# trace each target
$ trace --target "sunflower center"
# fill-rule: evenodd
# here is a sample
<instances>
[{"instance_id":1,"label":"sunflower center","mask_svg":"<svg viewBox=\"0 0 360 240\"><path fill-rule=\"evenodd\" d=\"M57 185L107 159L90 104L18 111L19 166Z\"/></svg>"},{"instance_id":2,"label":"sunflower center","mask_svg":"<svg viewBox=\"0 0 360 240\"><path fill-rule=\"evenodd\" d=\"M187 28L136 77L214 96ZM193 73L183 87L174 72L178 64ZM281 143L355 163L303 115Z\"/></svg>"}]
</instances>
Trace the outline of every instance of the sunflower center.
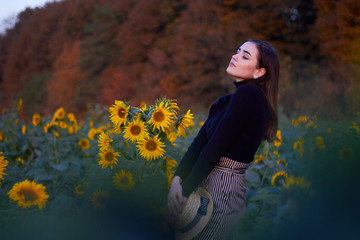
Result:
<instances>
[{"instance_id":1,"label":"sunflower center","mask_svg":"<svg viewBox=\"0 0 360 240\"><path fill-rule=\"evenodd\" d=\"M105 155L105 160L108 161L113 161L114 155L112 152L106 152Z\"/></svg>"},{"instance_id":2,"label":"sunflower center","mask_svg":"<svg viewBox=\"0 0 360 240\"><path fill-rule=\"evenodd\" d=\"M131 127L130 130L131 134L134 135L139 135L141 132L141 128L139 126L135 125Z\"/></svg>"},{"instance_id":3,"label":"sunflower center","mask_svg":"<svg viewBox=\"0 0 360 240\"><path fill-rule=\"evenodd\" d=\"M126 110L125 108L121 107L118 109L118 116L121 118L125 118Z\"/></svg>"},{"instance_id":4,"label":"sunflower center","mask_svg":"<svg viewBox=\"0 0 360 240\"><path fill-rule=\"evenodd\" d=\"M157 122L162 122L165 118L165 116L163 112L162 111L158 111L154 113L154 120Z\"/></svg>"},{"instance_id":5,"label":"sunflower center","mask_svg":"<svg viewBox=\"0 0 360 240\"><path fill-rule=\"evenodd\" d=\"M99 195L96 200L97 203L102 207L104 207L106 205L107 201L107 197L103 195Z\"/></svg>"},{"instance_id":6,"label":"sunflower center","mask_svg":"<svg viewBox=\"0 0 360 240\"><path fill-rule=\"evenodd\" d=\"M157 148L157 144L154 140L150 140L146 142L145 147L148 151L155 151Z\"/></svg>"},{"instance_id":7,"label":"sunflower center","mask_svg":"<svg viewBox=\"0 0 360 240\"><path fill-rule=\"evenodd\" d=\"M86 140L82 140L81 143L82 146L85 147L87 146L87 141Z\"/></svg>"},{"instance_id":8,"label":"sunflower center","mask_svg":"<svg viewBox=\"0 0 360 240\"><path fill-rule=\"evenodd\" d=\"M33 202L33 201L37 200L38 197L37 196L35 192L27 190L22 190L19 195L24 195L25 201L29 202Z\"/></svg>"},{"instance_id":9,"label":"sunflower center","mask_svg":"<svg viewBox=\"0 0 360 240\"><path fill-rule=\"evenodd\" d=\"M127 186L129 183L129 179L125 177L123 177L124 178L121 178L120 182L122 183L120 184Z\"/></svg>"}]
</instances>

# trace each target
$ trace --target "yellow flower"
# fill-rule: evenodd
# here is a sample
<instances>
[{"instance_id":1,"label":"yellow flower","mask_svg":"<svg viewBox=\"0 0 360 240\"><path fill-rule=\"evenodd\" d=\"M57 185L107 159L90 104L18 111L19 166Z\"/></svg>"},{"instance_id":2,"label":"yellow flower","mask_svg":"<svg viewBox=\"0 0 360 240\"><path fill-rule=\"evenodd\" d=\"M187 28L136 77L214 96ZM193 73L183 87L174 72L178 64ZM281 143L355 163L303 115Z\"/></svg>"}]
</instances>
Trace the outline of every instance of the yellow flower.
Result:
<instances>
[{"instance_id":1,"label":"yellow flower","mask_svg":"<svg viewBox=\"0 0 360 240\"><path fill-rule=\"evenodd\" d=\"M3 135L1 129L0 131L0 141L3 141L4 140Z\"/></svg>"},{"instance_id":2,"label":"yellow flower","mask_svg":"<svg viewBox=\"0 0 360 240\"><path fill-rule=\"evenodd\" d=\"M177 133L172 131L166 134L167 138L169 141L170 142L175 146L177 144L173 143L176 141L177 137Z\"/></svg>"},{"instance_id":3,"label":"yellow flower","mask_svg":"<svg viewBox=\"0 0 360 240\"><path fill-rule=\"evenodd\" d=\"M90 148L90 144L88 139L86 138L83 139L79 141L78 142L78 146L83 150L89 149Z\"/></svg>"},{"instance_id":4,"label":"yellow flower","mask_svg":"<svg viewBox=\"0 0 360 240\"><path fill-rule=\"evenodd\" d=\"M199 127L202 127L203 126L205 122L204 121L200 121L199 123Z\"/></svg>"},{"instance_id":5,"label":"yellow flower","mask_svg":"<svg viewBox=\"0 0 360 240\"><path fill-rule=\"evenodd\" d=\"M317 136L315 140L316 140L316 145L319 149L323 150L327 147L326 146L322 137L318 136Z\"/></svg>"},{"instance_id":6,"label":"yellow flower","mask_svg":"<svg viewBox=\"0 0 360 240\"><path fill-rule=\"evenodd\" d=\"M315 129L317 128L314 122L315 121L312 121L308 122L305 126L305 128L310 128L308 127L313 126L314 130Z\"/></svg>"},{"instance_id":7,"label":"yellow flower","mask_svg":"<svg viewBox=\"0 0 360 240\"><path fill-rule=\"evenodd\" d=\"M7 175L4 172L6 168L7 164L8 166L8 161L4 159L6 158L3 156L1 156L3 153L4 152L0 152L0 175L0 179L4 180L4 177L2 176Z\"/></svg>"},{"instance_id":8,"label":"yellow flower","mask_svg":"<svg viewBox=\"0 0 360 240\"><path fill-rule=\"evenodd\" d=\"M113 182L116 188L124 190L131 189L135 184L134 180L133 182L133 177L131 173L129 172L125 172L123 169L114 175L113 178Z\"/></svg>"},{"instance_id":9,"label":"yellow flower","mask_svg":"<svg viewBox=\"0 0 360 240\"><path fill-rule=\"evenodd\" d=\"M98 139L98 144L99 142L98 146L102 148L110 148L111 142L113 141L108 134L109 133L101 132Z\"/></svg>"},{"instance_id":10,"label":"yellow flower","mask_svg":"<svg viewBox=\"0 0 360 240\"><path fill-rule=\"evenodd\" d=\"M24 161L21 157L17 157L15 161L18 162L23 166L24 165Z\"/></svg>"},{"instance_id":11,"label":"yellow flower","mask_svg":"<svg viewBox=\"0 0 360 240\"><path fill-rule=\"evenodd\" d=\"M23 100L21 99L19 99L19 101L17 105L17 110L20 111L23 104Z\"/></svg>"},{"instance_id":12,"label":"yellow flower","mask_svg":"<svg viewBox=\"0 0 360 240\"><path fill-rule=\"evenodd\" d=\"M352 148L343 148L339 150L339 158L343 161L348 161L353 159L353 154L354 156Z\"/></svg>"},{"instance_id":13,"label":"yellow flower","mask_svg":"<svg viewBox=\"0 0 360 240\"><path fill-rule=\"evenodd\" d=\"M106 206L109 198L109 194L103 190L96 190L98 191L94 192L92 197L91 200L95 208L100 209L104 209Z\"/></svg>"},{"instance_id":14,"label":"yellow flower","mask_svg":"<svg viewBox=\"0 0 360 240\"><path fill-rule=\"evenodd\" d=\"M289 176L286 180L284 186L286 188L290 188L292 186L296 186L300 188L307 188L307 190L310 186L312 184L304 179L305 178L299 177Z\"/></svg>"},{"instance_id":15,"label":"yellow flower","mask_svg":"<svg viewBox=\"0 0 360 240\"><path fill-rule=\"evenodd\" d=\"M45 132L47 133L52 131L53 129L55 132L56 128L57 127L59 126L58 122L56 122L52 121L52 122L46 124L43 128L44 128L44 132Z\"/></svg>"},{"instance_id":16,"label":"yellow flower","mask_svg":"<svg viewBox=\"0 0 360 240\"><path fill-rule=\"evenodd\" d=\"M171 110L174 115L176 115L177 112L175 112L180 110L180 109L177 104L177 100L176 99L172 99L174 100L171 100L169 105Z\"/></svg>"},{"instance_id":17,"label":"yellow flower","mask_svg":"<svg viewBox=\"0 0 360 240\"><path fill-rule=\"evenodd\" d=\"M61 108L60 106L60 108L55 111L57 112L55 112L53 117L53 121L55 121L59 119L60 120L64 119L66 115L65 111L62 106Z\"/></svg>"},{"instance_id":18,"label":"yellow flower","mask_svg":"<svg viewBox=\"0 0 360 240\"><path fill-rule=\"evenodd\" d=\"M276 136L276 140L274 141L274 145L275 147L279 147L281 145L282 141L282 139L281 130L277 130Z\"/></svg>"},{"instance_id":19,"label":"yellow flower","mask_svg":"<svg viewBox=\"0 0 360 240\"><path fill-rule=\"evenodd\" d=\"M88 137L90 140L94 140L96 135L100 133L98 130L99 129L94 128L90 128L89 132L88 133Z\"/></svg>"},{"instance_id":20,"label":"yellow flower","mask_svg":"<svg viewBox=\"0 0 360 240\"><path fill-rule=\"evenodd\" d=\"M75 188L75 192L77 195L81 195L85 193L85 192L89 186L89 183L88 182L84 182L82 185L81 183L76 186Z\"/></svg>"},{"instance_id":21,"label":"yellow flower","mask_svg":"<svg viewBox=\"0 0 360 240\"><path fill-rule=\"evenodd\" d=\"M299 156L302 157L304 152L303 143L304 142L303 138L300 138L300 140L295 141L293 145L293 149L296 151L299 151Z\"/></svg>"},{"instance_id":22,"label":"yellow flower","mask_svg":"<svg viewBox=\"0 0 360 240\"><path fill-rule=\"evenodd\" d=\"M173 168L177 166L177 162L175 160L168 158L166 158L166 172L168 180L168 190L170 187L171 183L174 176L174 172Z\"/></svg>"},{"instance_id":23,"label":"yellow flower","mask_svg":"<svg viewBox=\"0 0 360 240\"><path fill-rule=\"evenodd\" d=\"M278 151L273 151L273 154L276 155L278 160L282 159L281 158L280 155Z\"/></svg>"},{"instance_id":24,"label":"yellow flower","mask_svg":"<svg viewBox=\"0 0 360 240\"><path fill-rule=\"evenodd\" d=\"M59 123L59 127L63 129L65 129L69 126L63 121L60 121Z\"/></svg>"},{"instance_id":25,"label":"yellow flower","mask_svg":"<svg viewBox=\"0 0 360 240\"><path fill-rule=\"evenodd\" d=\"M254 161L254 163L261 163L264 157L262 154L258 156L257 156Z\"/></svg>"},{"instance_id":26,"label":"yellow flower","mask_svg":"<svg viewBox=\"0 0 360 240\"><path fill-rule=\"evenodd\" d=\"M38 114L34 114L32 118L32 120L33 126L37 126L40 122L41 120L41 116Z\"/></svg>"},{"instance_id":27,"label":"yellow flower","mask_svg":"<svg viewBox=\"0 0 360 240\"><path fill-rule=\"evenodd\" d=\"M105 148L101 148L99 154L100 159L99 160L99 165L103 166L102 167L102 168L106 168L110 165L111 170L113 168L113 164L117 164L118 160L117 157L121 156L120 155L119 153L115 152L110 148L106 149Z\"/></svg>"},{"instance_id":28,"label":"yellow flower","mask_svg":"<svg viewBox=\"0 0 360 240\"><path fill-rule=\"evenodd\" d=\"M357 126L355 122L353 122L354 124L353 125L349 127L349 131L353 131L356 132L357 136L359 136L360 134L360 130L359 126ZM352 130L353 129L355 130Z\"/></svg>"},{"instance_id":29,"label":"yellow flower","mask_svg":"<svg viewBox=\"0 0 360 240\"><path fill-rule=\"evenodd\" d=\"M143 112L145 112L147 109L148 111L147 106L145 101L141 101L139 109Z\"/></svg>"},{"instance_id":30,"label":"yellow flower","mask_svg":"<svg viewBox=\"0 0 360 240\"><path fill-rule=\"evenodd\" d=\"M27 125L23 125L21 130L22 134L26 134L26 129L27 131L26 126Z\"/></svg>"},{"instance_id":31,"label":"yellow flower","mask_svg":"<svg viewBox=\"0 0 360 240\"><path fill-rule=\"evenodd\" d=\"M137 147L140 153L140 157L141 156L148 160L160 158L164 154L165 150L163 149L165 146L160 140L157 135L153 138L150 138L150 137L137 142Z\"/></svg>"},{"instance_id":32,"label":"yellow flower","mask_svg":"<svg viewBox=\"0 0 360 240\"><path fill-rule=\"evenodd\" d=\"M155 128L165 132L166 128L170 127L170 126L173 122L171 118L173 117L173 113L171 111L170 107L166 107L164 106L164 102L161 102L160 104L156 106L156 108L152 114L152 115L148 123L153 125L153 129L155 130Z\"/></svg>"},{"instance_id":33,"label":"yellow flower","mask_svg":"<svg viewBox=\"0 0 360 240\"><path fill-rule=\"evenodd\" d=\"M327 133L331 133L332 131L332 129L331 128L327 128Z\"/></svg>"},{"instance_id":34,"label":"yellow flower","mask_svg":"<svg viewBox=\"0 0 360 240\"><path fill-rule=\"evenodd\" d=\"M68 126L68 132L69 134L73 134L74 132L74 128L72 126Z\"/></svg>"},{"instance_id":35,"label":"yellow flower","mask_svg":"<svg viewBox=\"0 0 360 240\"><path fill-rule=\"evenodd\" d=\"M14 184L14 185L10 191L8 193L11 200L17 201L18 206L20 207L27 208L33 205L37 205L39 209L41 209L46 206L45 205L49 196L45 191L47 189L42 184L38 184L34 181L30 182L29 180L25 180L25 181L18 183Z\"/></svg>"},{"instance_id":36,"label":"yellow flower","mask_svg":"<svg viewBox=\"0 0 360 240\"><path fill-rule=\"evenodd\" d=\"M276 181L278 177L283 176L285 178L285 182L288 175L286 175L288 174L283 171L279 172L276 172L273 176L271 182L271 183L275 188L276 186ZM282 182L284 182L283 180Z\"/></svg>"},{"instance_id":37,"label":"yellow flower","mask_svg":"<svg viewBox=\"0 0 360 240\"><path fill-rule=\"evenodd\" d=\"M296 120L295 121L293 118L292 123L296 128L300 123L304 122L307 122L309 118L307 117L309 116L301 116Z\"/></svg>"},{"instance_id":38,"label":"yellow flower","mask_svg":"<svg viewBox=\"0 0 360 240\"><path fill-rule=\"evenodd\" d=\"M124 130L124 138L133 142L142 140L148 137L149 135L144 122L139 119L136 119L128 124Z\"/></svg>"},{"instance_id":39,"label":"yellow flower","mask_svg":"<svg viewBox=\"0 0 360 240\"><path fill-rule=\"evenodd\" d=\"M67 116L68 120L75 125L77 124L77 121L75 115L72 113L68 113Z\"/></svg>"},{"instance_id":40,"label":"yellow flower","mask_svg":"<svg viewBox=\"0 0 360 240\"><path fill-rule=\"evenodd\" d=\"M109 109L110 115L110 119L116 127L120 127L122 124L126 122L126 118L127 118L130 106L126 106L126 105L123 101L115 100L115 104L111 107Z\"/></svg>"},{"instance_id":41,"label":"yellow flower","mask_svg":"<svg viewBox=\"0 0 360 240\"><path fill-rule=\"evenodd\" d=\"M190 109L189 109L186 114L183 115L183 117L181 117L179 122L178 125L177 132L178 136L181 136L185 134L185 129L190 127L194 125L193 120L194 117L193 114L190 113Z\"/></svg>"}]
</instances>

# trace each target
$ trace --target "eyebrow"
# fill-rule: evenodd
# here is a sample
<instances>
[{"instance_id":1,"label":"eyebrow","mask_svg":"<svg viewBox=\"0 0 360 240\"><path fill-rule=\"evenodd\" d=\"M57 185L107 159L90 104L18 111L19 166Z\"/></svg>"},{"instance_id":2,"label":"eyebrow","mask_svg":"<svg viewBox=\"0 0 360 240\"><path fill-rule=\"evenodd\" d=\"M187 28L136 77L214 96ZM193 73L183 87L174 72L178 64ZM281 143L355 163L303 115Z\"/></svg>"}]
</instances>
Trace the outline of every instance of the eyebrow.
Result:
<instances>
[{"instance_id":1,"label":"eyebrow","mask_svg":"<svg viewBox=\"0 0 360 240\"><path fill-rule=\"evenodd\" d=\"M243 50L243 51L251 56L253 55L249 54L251 53L246 50ZM239 46L238 50L241 51L241 48Z\"/></svg>"}]
</instances>

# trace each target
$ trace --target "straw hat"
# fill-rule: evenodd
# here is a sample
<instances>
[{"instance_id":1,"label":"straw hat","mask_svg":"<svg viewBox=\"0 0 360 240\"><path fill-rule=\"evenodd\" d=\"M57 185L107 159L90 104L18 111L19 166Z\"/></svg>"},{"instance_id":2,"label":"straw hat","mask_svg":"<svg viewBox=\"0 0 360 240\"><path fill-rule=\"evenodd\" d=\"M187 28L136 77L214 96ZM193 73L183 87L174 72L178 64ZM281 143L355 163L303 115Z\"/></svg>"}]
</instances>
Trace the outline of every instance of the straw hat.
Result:
<instances>
[{"instance_id":1,"label":"straw hat","mask_svg":"<svg viewBox=\"0 0 360 240\"><path fill-rule=\"evenodd\" d=\"M179 216L175 223L176 230L175 235L175 239L191 239L197 235L206 225L210 219L213 209L213 201L211 196L203 187L199 187L196 191L192 192L186 201L183 207L182 212Z\"/></svg>"}]
</instances>

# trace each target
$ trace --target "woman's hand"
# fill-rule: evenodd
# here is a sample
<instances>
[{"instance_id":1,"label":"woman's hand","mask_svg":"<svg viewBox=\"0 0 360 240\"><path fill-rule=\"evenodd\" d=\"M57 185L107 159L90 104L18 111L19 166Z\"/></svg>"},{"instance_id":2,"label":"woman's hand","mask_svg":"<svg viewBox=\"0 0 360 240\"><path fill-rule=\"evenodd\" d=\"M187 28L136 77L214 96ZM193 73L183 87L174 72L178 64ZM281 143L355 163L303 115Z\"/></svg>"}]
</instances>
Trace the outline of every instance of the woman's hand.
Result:
<instances>
[{"instance_id":1,"label":"woman's hand","mask_svg":"<svg viewBox=\"0 0 360 240\"><path fill-rule=\"evenodd\" d=\"M183 205L185 202L187 198L182 195L182 187L180 183L181 180L179 176L175 176L172 181L168 196L168 207L169 215L170 220L173 220L178 217L181 212Z\"/></svg>"}]
</instances>

